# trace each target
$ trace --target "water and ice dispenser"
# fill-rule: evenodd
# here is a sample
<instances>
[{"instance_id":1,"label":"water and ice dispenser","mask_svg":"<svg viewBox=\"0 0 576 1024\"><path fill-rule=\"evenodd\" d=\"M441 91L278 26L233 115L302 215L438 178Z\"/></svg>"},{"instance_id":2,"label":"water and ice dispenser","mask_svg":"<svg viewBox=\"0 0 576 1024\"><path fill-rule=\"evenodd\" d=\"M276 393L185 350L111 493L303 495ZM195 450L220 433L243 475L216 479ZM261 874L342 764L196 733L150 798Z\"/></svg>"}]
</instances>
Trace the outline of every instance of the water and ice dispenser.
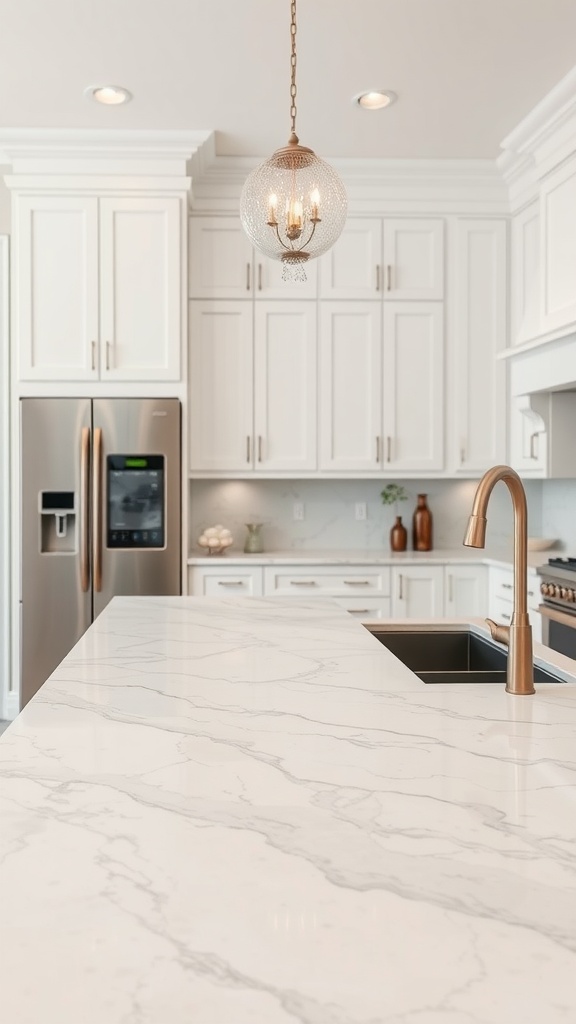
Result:
<instances>
[{"instance_id":1,"label":"water and ice dispenser","mask_svg":"<svg viewBox=\"0 0 576 1024\"><path fill-rule=\"evenodd\" d=\"M41 491L39 495L39 511L41 523L40 532L40 551L47 554L74 553L77 549L77 519L76 496L75 491Z\"/></svg>"}]
</instances>

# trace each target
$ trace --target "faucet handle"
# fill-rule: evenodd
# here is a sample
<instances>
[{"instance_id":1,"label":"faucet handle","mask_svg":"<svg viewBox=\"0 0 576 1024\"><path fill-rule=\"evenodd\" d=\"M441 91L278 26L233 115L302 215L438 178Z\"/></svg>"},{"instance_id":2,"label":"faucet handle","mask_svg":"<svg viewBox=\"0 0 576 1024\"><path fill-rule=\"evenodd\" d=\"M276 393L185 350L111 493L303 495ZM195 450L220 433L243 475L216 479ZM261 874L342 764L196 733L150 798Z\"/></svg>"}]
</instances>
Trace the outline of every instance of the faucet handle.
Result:
<instances>
[{"instance_id":1,"label":"faucet handle","mask_svg":"<svg viewBox=\"0 0 576 1024\"><path fill-rule=\"evenodd\" d=\"M485 620L489 627L492 639L507 646L509 645L510 637L510 627L502 624L498 624L490 618L486 618Z\"/></svg>"}]
</instances>

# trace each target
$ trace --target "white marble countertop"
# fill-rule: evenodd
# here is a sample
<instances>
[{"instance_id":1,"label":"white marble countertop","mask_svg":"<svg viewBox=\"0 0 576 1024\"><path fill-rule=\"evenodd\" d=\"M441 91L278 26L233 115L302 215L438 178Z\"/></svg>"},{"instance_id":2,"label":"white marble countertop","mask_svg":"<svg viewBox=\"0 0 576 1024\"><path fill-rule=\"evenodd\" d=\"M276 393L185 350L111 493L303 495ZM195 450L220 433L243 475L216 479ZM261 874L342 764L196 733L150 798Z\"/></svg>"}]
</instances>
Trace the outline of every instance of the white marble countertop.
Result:
<instances>
[{"instance_id":1,"label":"white marble countertop","mask_svg":"<svg viewBox=\"0 0 576 1024\"><path fill-rule=\"evenodd\" d=\"M0 740L0 1009L5 1024L518 1024L574 1024L576 1008L576 685L542 685L535 697L512 697L499 686L425 686L351 617L328 602L281 599L116 598ZM550 659L571 673L576 664L550 652Z\"/></svg>"},{"instance_id":2,"label":"white marble countertop","mask_svg":"<svg viewBox=\"0 0 576 1024\"><path fill-rule=\"evenodd\" d=\"M381 550L328 550L324 549L272 551L254 555L231 550L220 556L211 556L200 554L189 555L188 565L216 567L220 565L277 565L281 564L298 565L409 565L479 564L494 565L511 568L513 559L511 544L509 551L472 549L462 546L452 549L438 549L428 552L409 551L398 553ZM538 552L528 551L528 568L533 571L537 567L547 563L549 556L562 554L552 549Z\"/></svg>"}]
</instances>

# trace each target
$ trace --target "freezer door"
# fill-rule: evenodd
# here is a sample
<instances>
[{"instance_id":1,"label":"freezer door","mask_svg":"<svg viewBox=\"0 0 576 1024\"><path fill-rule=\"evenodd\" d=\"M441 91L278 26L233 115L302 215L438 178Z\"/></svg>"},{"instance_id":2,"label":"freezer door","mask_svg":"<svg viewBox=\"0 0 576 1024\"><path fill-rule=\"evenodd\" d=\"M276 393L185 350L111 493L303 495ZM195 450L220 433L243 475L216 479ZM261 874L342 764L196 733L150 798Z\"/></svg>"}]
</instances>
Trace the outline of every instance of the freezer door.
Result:
<instances>
[{"instance_id":1,"label":"freezer door","mask_svg":"<svg viewBox=\"0 0 576 1024\"><path fill-rule=\"evenodd\" d=\"M93 407L94 447L93 470L93 538L94 616L98 615L114 595L177 595L181 593L181 444L180 402L175 399L94 399Z\"/></svg>"},{"instance_id":2,"label":"freezer door","mask_svg":"<svg viewBox=\"0 0 576 1024\"><path fill-rule=\"evenodd\" d=\"M21 707L26 704L82 635L91 622L92 606L89 555L89 514L91 403L88 399L22 399L21 404L21 605Z\"/></svg>"}]
</instances>

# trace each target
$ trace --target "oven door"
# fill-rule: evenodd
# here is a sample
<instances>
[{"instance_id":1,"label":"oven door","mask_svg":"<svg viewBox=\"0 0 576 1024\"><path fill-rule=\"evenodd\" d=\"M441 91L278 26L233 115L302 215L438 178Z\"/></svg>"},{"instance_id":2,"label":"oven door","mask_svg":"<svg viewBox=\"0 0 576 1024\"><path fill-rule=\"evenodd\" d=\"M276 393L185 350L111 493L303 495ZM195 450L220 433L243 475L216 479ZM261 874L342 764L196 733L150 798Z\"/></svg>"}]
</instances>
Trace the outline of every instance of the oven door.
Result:
<instances>
[{"instance_id":1,"label":"oven door","mask_svg":"<svg viewBox=\"0 0 576 1024\"><path fill-rule=\"evenodd\" d=\"M548 647L572 659L576 659L576 614L571 614L543 604L539 606L539 611L542 617L542 642Z\"/></svg>"}]
</instances>

